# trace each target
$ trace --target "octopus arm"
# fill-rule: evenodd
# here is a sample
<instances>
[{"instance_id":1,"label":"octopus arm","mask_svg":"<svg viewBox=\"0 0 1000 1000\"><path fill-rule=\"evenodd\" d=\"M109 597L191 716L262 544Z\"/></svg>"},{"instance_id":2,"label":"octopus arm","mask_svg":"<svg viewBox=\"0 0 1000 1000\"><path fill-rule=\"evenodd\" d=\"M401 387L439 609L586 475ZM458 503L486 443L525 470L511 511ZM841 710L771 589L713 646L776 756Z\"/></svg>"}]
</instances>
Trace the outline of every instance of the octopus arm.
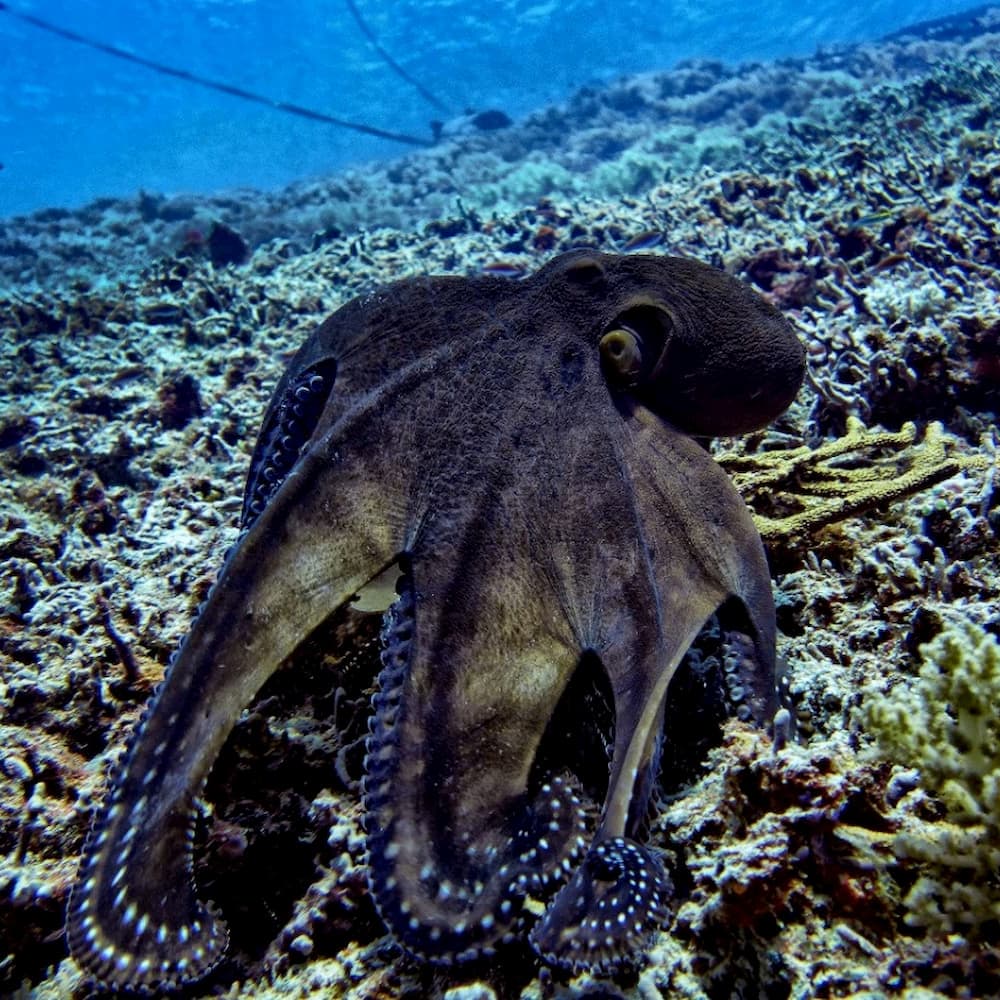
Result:
<instances>
[{"instance_id":1,"label":"octopus arm","mask_svg":"<svg viewBox=\"0 0 1000 1000\"><path fill-rule=\"evenodd\" d=\"M530 937L535 948L549 962L571 968L608 969L637 956L669 914L672 884L656 852L631 840L644 815L669 684L683 656L710 615L731 597L741 603L749 622L757 662L758 701L774 705L774 626L769 574L760 539L742 499L702 447L651 414L640 412L621 444L621 462L630 474L632 511L643 546L645 594L623 593L631 612L598 651L615 694L616 732L609 786L597 835L573 878L558 893Z\"/></svg>"},{"instance_id":2,"label":"octopus arm","mask_svg":"<svg viewBox=\"0 0 1000 1000\"><path fill-rule=\"evenodd\" d=\"M409 566L403 593L390 618L366 768L365 795L372 894L387 925L410 952L437 963L489 953L521 918L525 899L579 852L585 827L584 808L571 784L554 775L536 789L528 786L537 744L580 655L570 631L551 610L554 603L520 543L494 483L487 483L439 518L407 558Z\"/></svg>"},{"instance_id":3,"label":"octopus arm","mask_svg":"<svg viewBox=\"0 0 1000 1000\"><path fill-rule=\"evenodd\" d=\"M612 682L622 686L617 733L626 744L619 742L603 824L610 835L624 834L634 776L650 760L669 683L679 663L709 616L733 598L745 613L757 665L755 687L750 695L762 719L769 719L776 706L774 610L770 576L762 544L747 507L726 475L699 444L650 414L639 414L635 431L625 443L625 461L636 484L636 502L649 556L649 568L657 601L661 648L650 652L660 662L636 667L625 663L608 667Z\"/></svg>"},{"instance_id":4,"label":"octopus arm","mask_svg":"<svg viewBox=\"0 0 1000 1000\"><path fill-rule=\"evenodd\" d=\"M221 921L196 899L192 882L192 840L196 799L224 742L241 712L262 684L308 634L396 558L403 545L402 504L393 504L391 489L367 460L368 452L350 445L367 416L360 412L344 420L306 450L281 487L236 546L142 721L87 843L69 908L67 931L72 954L95 979L114 986L136 988L196 980L219 961L228 941Z\"/></svg>"}]
</instances>

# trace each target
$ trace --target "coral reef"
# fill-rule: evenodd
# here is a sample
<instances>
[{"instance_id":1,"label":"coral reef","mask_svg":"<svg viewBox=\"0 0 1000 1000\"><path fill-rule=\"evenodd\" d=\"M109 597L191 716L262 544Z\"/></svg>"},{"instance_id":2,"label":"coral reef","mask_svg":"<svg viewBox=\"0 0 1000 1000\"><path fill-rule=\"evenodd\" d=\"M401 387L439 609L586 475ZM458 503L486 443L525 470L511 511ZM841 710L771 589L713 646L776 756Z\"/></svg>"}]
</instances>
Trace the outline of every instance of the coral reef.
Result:
<instances>
[{"instance_id":1,"label":"coral reef","mask_svg":"<svg viewBox=\"0 0 1000 1000\"><path fill-rule=\"evenodd\" d=\"M996 789L968 771L976 718L983 762L996 761L995 720L951 713L942 704L994 705L1000 561L995 419L1000 401L1000 283L998 268L997 34L900 39L777 65L735 68L699 62L593 89L504 131L459 138L378 168L300 184L272 195L224 194L208 199L153 195L0 222L0 362L6 375L0 429L0 989L61 998L86 993L60 936L66 893L106 768L124 743L235 535L241 486L264 403L290 353L335 306L400 275L502 268L516 276L572 245L621 250L633 238L655 252L688 253L750 281L793 319L808 346L809 386L769 434L714 445L770 533L781 642L801 741L774 752L764 738L730 722L719 746L661 794L650 824L679 892L677 917L658 938L649 968L612 980L546 978L523 956L467 968L429 970L404 960L384 936L363 884L355 782L373 676L375 625L354 622L354 654L337 660L319 640L278 673L238 725L207 788L197 839L198 879L234 927L234 957L203 990L234 997L443 995L689 997L986 996L999 994L995 921ZM212 263L207 235L218 220L250 249L246 263ZM943 727L933 741L907 743L893 706L909 695L911 718Z\"/></svg>"},{"instance_id":2,"label":"coral reef","mask_svg":"<svg viewBox=\"0 0 1000 1000\"><path fill-rule=\"evenodd\" d=\"M913 423L906 423L899 432L869 430L856 418L849 418L844 436L817 447L776 448L751 454L722 454L717 457L752 508L760 533L767 543L790 546L824 526L841 521L878 505L898 501L967 469L980 471L990 468L991 460L986 454L959 457L947 456L941 424L929 423L922 441L916 442L917 430ZM875 453L888 448L903 450L889 462L879 460Z\"/></svg>"},{"instance_id":3,"label":"coral reef","mask_svg":"<svg viewBox=\"0 0 1000 1000\"><path fill-rule=\"evenodd\" d=\"M1000 721L996 707L1000 700L1000 645L995 636L973 622L958 620L920 649L922 660L918 675L909 683L896 684L887 693L869 689L861 710L862 727L874 736L882 753L889 759L918 770L907 780L943 803L944 817L935 815L932 805L921 798L909 806L907 822L892 841L892 849L899 860L919 863L920 873L903 899L906 923L939 934L979 932L993 938L1000 927L1000 887L995 876L1000 866Z\"/></svg>"},{"instance_id":4,"label":"coral reef","mask_svg":"<svg viewBox=\"0 0 1000 1000\"><path fill-rule=\"evenodd\" d=\"M664 806L655 826L667 852L681 853L691 886L663 948L675 952L677 938L689 946L678 967L659 960L658 984L665 995L706 996L746 996L751 985L765 995L839 995L844 988L882 990L892 985L889 965L871 961L893 937L895 887L889 877L871 866L864 844L870 839L878 841L892 828L882 796L888 765L859 765L843 740L809 750L792 744L775 753L769 741L738 723L730 723L708 774L690 794ZM820 978L810 966L809 952L798 951L802 939L825 940Z\"/></svg>"}]
</instances>

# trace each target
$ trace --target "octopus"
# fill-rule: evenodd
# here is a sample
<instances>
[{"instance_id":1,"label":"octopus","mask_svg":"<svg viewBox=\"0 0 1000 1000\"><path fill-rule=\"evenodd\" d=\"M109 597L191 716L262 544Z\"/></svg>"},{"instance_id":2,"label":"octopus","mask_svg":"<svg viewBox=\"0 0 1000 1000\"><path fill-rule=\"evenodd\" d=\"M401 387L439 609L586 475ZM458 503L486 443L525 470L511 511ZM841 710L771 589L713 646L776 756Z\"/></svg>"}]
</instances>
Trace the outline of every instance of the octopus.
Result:
<instances>
[{"instance_id":1,"label":"octopus","mask_svg":"<svg viewBox=\"0 0 1000 1000\"><path fill-rule=\"evenodd\" d=\"M389 933L416 960L443 965L489 955L513 941L527 941L542 963L561 969L611 971L640 958L673 910L673 890L666 864L642 836L664 741L664 708L671 679L704 624L718 612L748 637L738 676L743 714L765 726L777 710L774 603L765 552L749 511L706 447L707 438L759 430L787 409L803 378L804 352L794 330L777 310L737 279L693 259L647 254L620 256L585 250L559 255L528 278L433 276L404 279L347 303L317 328L285 370L265 415L248 474L239 537L130 741L88 838L68 907L67 936L71 953L95 985L148 991L185 985L208 975L228 949L222 913L198 897L193 878L195 816L206 779L238 717L267 679L331 614L374 588L392 591L381 629L381 656L365 751L362 789L370 894ZM600 676L611 706L602 800L593 802L577 777L543 749L561 702L582 671Z\"/></svg>"}]
</instances>

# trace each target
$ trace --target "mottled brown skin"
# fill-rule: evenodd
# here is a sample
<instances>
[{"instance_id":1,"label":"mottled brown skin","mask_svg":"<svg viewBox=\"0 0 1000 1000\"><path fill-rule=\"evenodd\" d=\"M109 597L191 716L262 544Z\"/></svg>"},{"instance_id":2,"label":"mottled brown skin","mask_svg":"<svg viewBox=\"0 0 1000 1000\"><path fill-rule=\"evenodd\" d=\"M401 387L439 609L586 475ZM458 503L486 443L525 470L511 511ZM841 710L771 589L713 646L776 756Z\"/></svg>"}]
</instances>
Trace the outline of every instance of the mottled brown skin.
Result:
<instances>
[{"instance_id":1,"label":"mottled brown skin","mask_svg":"<svg viewBox=\"0 0 1000 1000\"><path fill-rule=\"evenodd\" d=\"M389 930L413 953L438 963L483 954L523 930L525 901L572 875L532 931L532 943L546 962L606 969L638 952L669 908L669 881L654 854L631 840L644 813L669 680L705 620L731 597L742 607L757 659L748 698L755 717L766 720L774 708L774 607L762 546L747 509L722 471L694 438L760 428L789 405L802 379L803 348L780 314L738 281L693 260L657 256L615 256L586 251L559 256L525 281L452 277L405 279L347 304L320 327L290 364L267 413L248 482L243 533L140 727L86 849L67 922L74 957L100 983L151 988L197 980L217 962L227 946L223 922L195 897L191 876L191 815L207 774L239 714L267 678L325 618L391 565L402 567L401 597L387 618L384 663L366 764L365 794L372 892ZM614 696L615 736L607 796L593 831L571 779L555 774L529 784L535 754L554 709L585 651L599 657Z\"/></svg>"}]
</instances>

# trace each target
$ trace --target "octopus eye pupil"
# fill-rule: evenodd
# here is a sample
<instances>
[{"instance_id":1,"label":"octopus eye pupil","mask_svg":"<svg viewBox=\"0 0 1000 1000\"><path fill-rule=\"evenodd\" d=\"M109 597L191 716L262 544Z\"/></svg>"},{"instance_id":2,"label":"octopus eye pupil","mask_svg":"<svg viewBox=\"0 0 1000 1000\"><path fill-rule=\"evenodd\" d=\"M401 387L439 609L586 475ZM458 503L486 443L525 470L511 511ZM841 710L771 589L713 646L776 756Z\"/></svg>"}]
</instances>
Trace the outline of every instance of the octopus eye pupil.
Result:
<instances>
[{"instance_id":1,"label":"octopus eye pupil","mask_svg":"<svg viewBox=\"0 0 1000 1000\"><path fill-rule=\"evenodd\" d=\"M601 338L600 349L606 374L616 382L631 385L636 384L642 371L642 341L636 332L626 327L610 330Z\"/></svg>"}]
</instances>

